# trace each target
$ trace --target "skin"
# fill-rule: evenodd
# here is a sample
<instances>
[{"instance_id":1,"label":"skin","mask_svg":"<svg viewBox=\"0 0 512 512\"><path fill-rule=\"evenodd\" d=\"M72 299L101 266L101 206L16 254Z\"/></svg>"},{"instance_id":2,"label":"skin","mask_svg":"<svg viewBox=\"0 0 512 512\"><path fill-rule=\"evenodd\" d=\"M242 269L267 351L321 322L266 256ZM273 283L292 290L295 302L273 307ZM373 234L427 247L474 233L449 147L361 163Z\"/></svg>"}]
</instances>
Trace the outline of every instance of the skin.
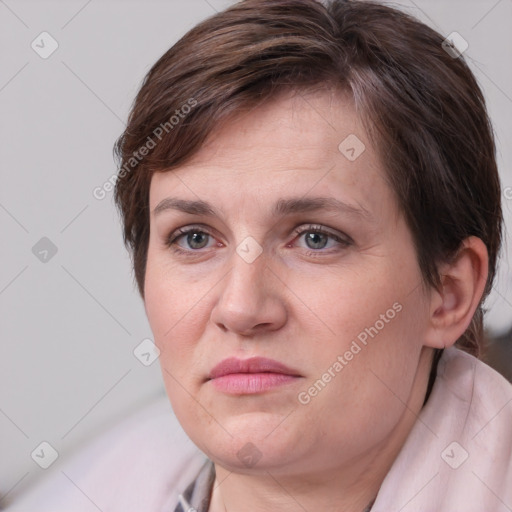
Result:
<instances>
[{"instance_id":1,"label":"skin","mask_svg":"<svg viewBox=\"0 0 512 512\"><path fill-rule=\"evenodd\" d=\"M150 235L145 285L145 309L158 347L166 389L177 418L194 443L214 461L217 475L210 512L326 510L361 512L374 497L421 410L425 396L433 348L450 346L468 325L485 284L486 251L479 239L468 239L460 259L444 269L443 288L440 292L424 289L409 228L386 181L383 167L350 102L337 92L317 91L283 95L220 127L185 166L153 175L150 190ZM286 385L255 395L229 395L216 389L207 378L213 366L228 357L246 359L255 356L272 358L292 368L300 376ZM350 347L359 334L377 322L395 303L401 310L356 354L306 405L298 400ZM350 209L295 212L279 218L271 213L278 199L331 197L350 205ZM154 208L168 197L207 201L216 211L216 215L192 214L168 208L155 214ZM355 134L367 148L355 161L350 161L337 148L349 134ZM235 250L250 235L263 250L251 264L245 261ZM180 235L175 230L194 226L205 247L191 246L185 235L169 246L167 241ZM260 460L250 466L236 455L244 447ZM310 224L321 227L342 239L311 235ZM311 246L311 236L322 243Z\"/></svg>"}]
</instances>

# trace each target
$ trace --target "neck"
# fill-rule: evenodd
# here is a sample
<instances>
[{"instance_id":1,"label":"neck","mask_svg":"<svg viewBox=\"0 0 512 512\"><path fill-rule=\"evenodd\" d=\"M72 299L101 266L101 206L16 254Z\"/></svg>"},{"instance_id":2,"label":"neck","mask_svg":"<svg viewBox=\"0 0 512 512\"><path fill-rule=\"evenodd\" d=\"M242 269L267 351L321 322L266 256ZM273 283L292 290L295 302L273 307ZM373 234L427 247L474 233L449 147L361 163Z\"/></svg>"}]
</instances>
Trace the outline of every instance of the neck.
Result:
<instances>
[{"instance_id":1,"label":"neck","mask_svg":"<svg viewBox=\"0 0 512 512\"><path fill-rule=\"evenodd\" d=\"M283 512L295 512L299 510L321 510L327 512L338 512L342 510L352 512L364 512L375 498L382 483L411 430L423 405L427 388L433 353L431 349L424 348L421 355L412 390L401 417L396 427L384 441L341 467L320 472L296 474L291 467L289 472L282 471L278 473L262 469L255 473L235 473L223 467L219 464L215 464L216 475L209 512L265 512L269 510L279 510Z\"/></svg>"}]
</instances>

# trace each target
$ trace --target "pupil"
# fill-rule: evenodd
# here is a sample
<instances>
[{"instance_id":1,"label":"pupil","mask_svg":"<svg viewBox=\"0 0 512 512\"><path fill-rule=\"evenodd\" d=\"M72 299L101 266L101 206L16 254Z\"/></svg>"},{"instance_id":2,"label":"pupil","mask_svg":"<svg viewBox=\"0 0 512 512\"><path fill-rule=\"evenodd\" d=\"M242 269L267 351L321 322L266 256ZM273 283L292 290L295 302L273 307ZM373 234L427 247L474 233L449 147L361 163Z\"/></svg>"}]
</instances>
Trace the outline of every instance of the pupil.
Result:
<instances>
[{"instance_id":1,"label":"pupil","mask_svg":"<svg viewBox=\"0 0 512 512\"><path fill-rule=\"evenodd\" d=\"M325 247L327 240L327 236L321 233L310 232L307 236L306 238L306 242L309 247L313 249L320 249Z\"/></svg>"},{"instance_id":2,"label":"pupil","mask_svg":"<svg viewBox=\"0 0 512 512\"><path fill-rule=\"evenodd\" d=\"M187 241L191 247L196 248L203 248L206 244L206 233L198 232L192 232L187 235Z\"/></svg>"}]
</instances>

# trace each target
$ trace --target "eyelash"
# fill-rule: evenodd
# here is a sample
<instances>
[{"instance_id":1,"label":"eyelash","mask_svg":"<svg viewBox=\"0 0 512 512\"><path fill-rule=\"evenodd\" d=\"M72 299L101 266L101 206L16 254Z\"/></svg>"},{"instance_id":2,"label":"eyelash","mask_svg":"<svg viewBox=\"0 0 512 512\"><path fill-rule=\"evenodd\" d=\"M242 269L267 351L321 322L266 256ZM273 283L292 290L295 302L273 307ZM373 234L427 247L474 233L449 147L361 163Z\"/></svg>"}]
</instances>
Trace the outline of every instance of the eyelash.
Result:
<instances>
[{"instance_id":1,"label":"eyelash","mask_svg":"<svg viewBox=\"0 0 512 512\"><path fill-rule=\"evenodd\" d=\"M309 256L318 256L322 254L331 254L333 249L346 248L353 244L353 240L347 235L343 238L327 230L321 226L311 224L304 227L302 226L294 230L293 233L295 237L299 237L307 233L323 234L336 241L340 247L327 250L320 249L314 250L311 249L305 253ZM181 238L192 232L202 233L214 238L212 234L208 230L201 226L192 226L185 228L180 228L168 236L166 240L166 246L176 253L189 256L193 256L201 253L203 249L183 249L178 246L176 242Z\"/></svg>"}]
</instances>

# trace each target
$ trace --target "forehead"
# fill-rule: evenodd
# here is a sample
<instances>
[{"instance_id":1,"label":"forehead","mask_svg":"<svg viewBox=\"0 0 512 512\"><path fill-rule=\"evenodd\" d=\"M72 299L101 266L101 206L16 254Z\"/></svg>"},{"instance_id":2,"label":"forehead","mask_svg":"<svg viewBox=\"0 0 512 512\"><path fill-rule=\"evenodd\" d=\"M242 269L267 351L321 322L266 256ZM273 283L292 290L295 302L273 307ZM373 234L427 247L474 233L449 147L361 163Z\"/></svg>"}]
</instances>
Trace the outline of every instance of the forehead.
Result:
<instances>
[{"instance_id":1,"label":"forehead","mask_svg":"<svg viewBox=\"0 0 512 512\"><path fill-rule=\"evenodd\" d=\"M353 105L345 96L333 91L307 92L289 92L231 120L212 133L194 157L185 164L169 172L158 172L151 178L150 207L152 211L159 202L170 194L190 199L215 198L229 199L229 204L241 206L267 200L274 202L284 195L331 195L371 210L375 215L382 215L384 208L396 208L392 192L387 185L383 167L375 150L370 143Z\"/></svg>"}]
</instances>

